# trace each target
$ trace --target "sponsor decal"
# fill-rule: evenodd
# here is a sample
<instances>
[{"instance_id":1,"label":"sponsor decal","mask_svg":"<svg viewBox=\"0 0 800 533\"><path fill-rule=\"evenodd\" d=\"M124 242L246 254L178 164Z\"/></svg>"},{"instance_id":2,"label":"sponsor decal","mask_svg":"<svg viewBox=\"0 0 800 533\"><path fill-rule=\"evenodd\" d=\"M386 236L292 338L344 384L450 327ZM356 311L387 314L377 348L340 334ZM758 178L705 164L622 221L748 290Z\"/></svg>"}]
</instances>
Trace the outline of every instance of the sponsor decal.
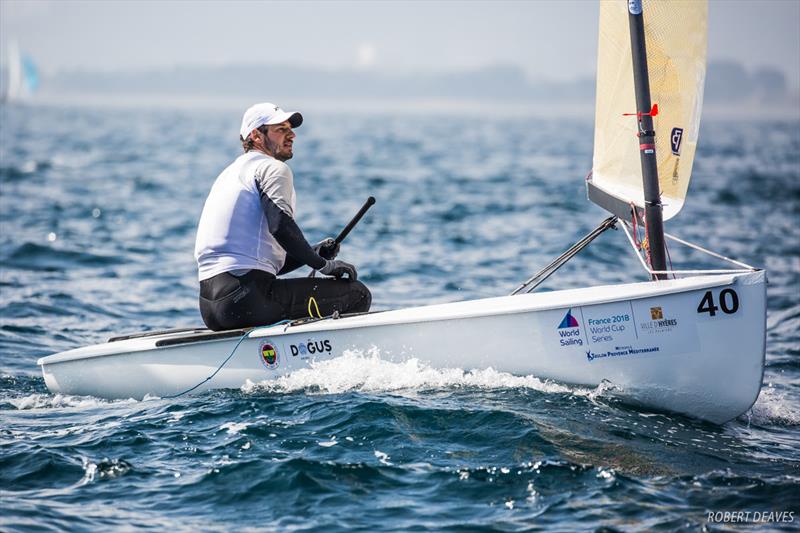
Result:
<instances>
[{"instance_id":1,"label":"sponsor decal","mask_svg":"<svg viewBox=\"0 0 800 533\"><path fill-rule=\"evenodd\" d=\"M678 320L674 318L666 317L662 306L657 306L655 307L650 307L650 321L641 322L639 325L640 330L644 333L651 334L655 334L671 332L678 324Z\"/></svg>"},{"instance_id":2,"label":"sponsor decal","mask_svg":"<svg viewBox=\"0 0 800 533\"><path fill-rule=\"evenodd\" d=\"M618 342L621 340L626 340L630 335L629 326L631 321L631 317L629 313L622 312L622 313L610 315L603 315L587 318L587 327L591 336L590 339L592 343Z\"/></svg>"},{"instance_id":3,"label":"sponsor decal","mask_svg":"<svg viewBox=\"0 0 800 533\"><path fill-rule=\"evenodd\" d=\"M260 347L260 354L262 362L268 369L273 369L277 368L279 360L278 352L274 345L268 342L263 342Z\"/></svg>"},{"instance_id":4,"label":"sponsor decal","mask_svg":"<svg viewBox=\"0 0 800 533\"><path fill-rule=\"evenodd\" d=\"M564 317L558 327L560 329L568 328L579 327L579 324L575 318L571 313L571 309L570 308Z\"/></svg>"},{"instance_id":5,"label":"sponsor decal","mask_svg":"<svg viewBox=\"0 0 800 533\"><path fill-rule=\"evenodd\" d=\"M578 308L573 316L572 309L568 310L559 324L557 330L560 346L565 347L569 346L600 345L602 349L609 349L612 343L619 345L633 342L638 339L632 308L629 302L598 305ZM581 321L577 321L577 312L580 313Z\"/></svg>"},{"instance_id":6,"label":"sponsor decal","mask_svg":"<svg viewBox=\"0 0 800 533\"><path fill-rule=\"evenodd\" d=\"M332 351L332 342L328 339L319 340L309 339L306 343L290 344L289 346L292 357L301 356L301 358L306 358L310 355L327 353L329 355Z\"/></svg>"},{"instance_id":7,"label":"sponsor decal","mask_svg":"<svg viewBox=\"0 0 800 533\"><path fill-rule=\"evenodd\" d=\"M620 357L656 353L660 351L660 347L656 346L641 348L636 348L632 346L619 346L614 349L601 352L596 352L589 350L586 351L586 356L588 361L592 361L598 359Z\"/></svg>"},{"instance_id":8,"label":"sponsor decal","mask_svg":"<svg viewBox=\"0 0 800 533\"><path fill-rule=\"evenodd\" d=\"M581 335L581 331L577 319L572 314L570 309L569 309L558 326L557 330L560 337L559 342L561 347L576 345L583 346L584 342Z\"/></svg>"},{"instance_id":9,"label":"sponsor decal","mask_svg":"<svg viewBox=\"0 0 800 533\"><path fill-rule=\"evenodd\" d=\"M671 148L674 155L679 156L680 154L681 143L684 130L676 127L672 129L670 137Z\"/></svg>"}]
</instances>

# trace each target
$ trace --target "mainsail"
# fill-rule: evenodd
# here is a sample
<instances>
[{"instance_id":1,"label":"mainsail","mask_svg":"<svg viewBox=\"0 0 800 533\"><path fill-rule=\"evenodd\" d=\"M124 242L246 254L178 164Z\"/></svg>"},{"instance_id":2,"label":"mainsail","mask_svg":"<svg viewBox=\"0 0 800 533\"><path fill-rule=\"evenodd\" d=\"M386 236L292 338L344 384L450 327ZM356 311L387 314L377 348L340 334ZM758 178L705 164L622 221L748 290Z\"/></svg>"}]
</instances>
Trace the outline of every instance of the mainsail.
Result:
<instances>
[{"instance_id":1,"label":"mainsail","mask_svg":"<svg viewBox=\"0 0 800 533\"><path fill-rule=\"evenodd\" d=\"M651 101L657 105L657 114L653 117L658 171L664 220L674 217L683 206L687 193L698 136L706 69L707 5L706 0L644 0L643 7ZM592 174L588 184L590 199L619 216L630 217L630 203L644 207L641 163L637 136L639 129L636 111L627 0L600 2L600 17L594 150Z\"/></svg>"}]
</instances>

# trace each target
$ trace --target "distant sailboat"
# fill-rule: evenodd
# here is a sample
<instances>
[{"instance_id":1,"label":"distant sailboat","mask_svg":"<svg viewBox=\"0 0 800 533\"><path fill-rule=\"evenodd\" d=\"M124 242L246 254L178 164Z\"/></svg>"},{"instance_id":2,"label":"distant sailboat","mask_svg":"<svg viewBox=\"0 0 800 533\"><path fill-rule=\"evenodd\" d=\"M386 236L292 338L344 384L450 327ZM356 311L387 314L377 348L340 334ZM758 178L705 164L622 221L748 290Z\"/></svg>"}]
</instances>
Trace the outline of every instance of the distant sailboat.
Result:
<instances>
[{"instance_id":1,"label":"distant sailboat","mask_svg":"<svg viewBox=\"0 0 800 533\"><path fill-rule=\"evenodd\" d=\"M31 97L37 91L39 84L39 80L38 71L35 64L31 58L21 52L17 42L11 41L8 46L6 75L4 90L2 94L2 100L5 102L11 102L25 100Z\"/></svg>"}]
</instances>

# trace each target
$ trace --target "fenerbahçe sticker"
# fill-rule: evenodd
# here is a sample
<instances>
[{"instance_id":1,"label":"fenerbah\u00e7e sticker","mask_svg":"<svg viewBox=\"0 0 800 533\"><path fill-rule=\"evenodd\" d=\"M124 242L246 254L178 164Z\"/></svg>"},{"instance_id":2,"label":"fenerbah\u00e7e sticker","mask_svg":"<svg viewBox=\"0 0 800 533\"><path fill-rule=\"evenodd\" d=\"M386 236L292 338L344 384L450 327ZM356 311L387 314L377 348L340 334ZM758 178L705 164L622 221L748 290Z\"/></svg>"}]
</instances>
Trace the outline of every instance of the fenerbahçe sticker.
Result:
<instances>
[{"instance_id":1,"label":"fenerbah\u00e7e sticker","mask_svg":"<svg viewBox=\"0 0 800 533\"><path fill-rule=\"evenodd\" d=\"M274 345L268 342L265 342L261 344L259 352L261 360L265 367L269 369L274 369L278 367L279 359L278 352Z\"/></svg>"}]
</instances>

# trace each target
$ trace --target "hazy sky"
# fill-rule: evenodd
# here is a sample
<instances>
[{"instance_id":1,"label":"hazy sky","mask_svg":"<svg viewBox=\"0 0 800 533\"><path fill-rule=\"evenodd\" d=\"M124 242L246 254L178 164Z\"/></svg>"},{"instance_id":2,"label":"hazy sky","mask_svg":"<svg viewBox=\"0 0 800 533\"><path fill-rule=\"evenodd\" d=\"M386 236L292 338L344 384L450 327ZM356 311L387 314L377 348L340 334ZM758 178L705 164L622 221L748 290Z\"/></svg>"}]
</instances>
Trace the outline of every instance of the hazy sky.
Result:
<instances>
[{"instance_id":1,"label":"hazy sky","mask_svg":"<svg viewBox=\"0 0 800 533\"><path fill-rule=\"evenodd\" d=\"M562 80L592 75L595 69L598 5L592 0L538 0L503 2L424 1L295 2L135 1L0 0L0 34L3 42L14 37L45 73L69 69L120 70L195 64L260 63L313 65L333 68L352 67L386 70L457 69L499 63L521 65L531 78ZM736 59L748 67L770 65L787 73L790 85L800 87L800 0L711 0L709 22L709 59Z\"/></svg>"}]
</instances>

